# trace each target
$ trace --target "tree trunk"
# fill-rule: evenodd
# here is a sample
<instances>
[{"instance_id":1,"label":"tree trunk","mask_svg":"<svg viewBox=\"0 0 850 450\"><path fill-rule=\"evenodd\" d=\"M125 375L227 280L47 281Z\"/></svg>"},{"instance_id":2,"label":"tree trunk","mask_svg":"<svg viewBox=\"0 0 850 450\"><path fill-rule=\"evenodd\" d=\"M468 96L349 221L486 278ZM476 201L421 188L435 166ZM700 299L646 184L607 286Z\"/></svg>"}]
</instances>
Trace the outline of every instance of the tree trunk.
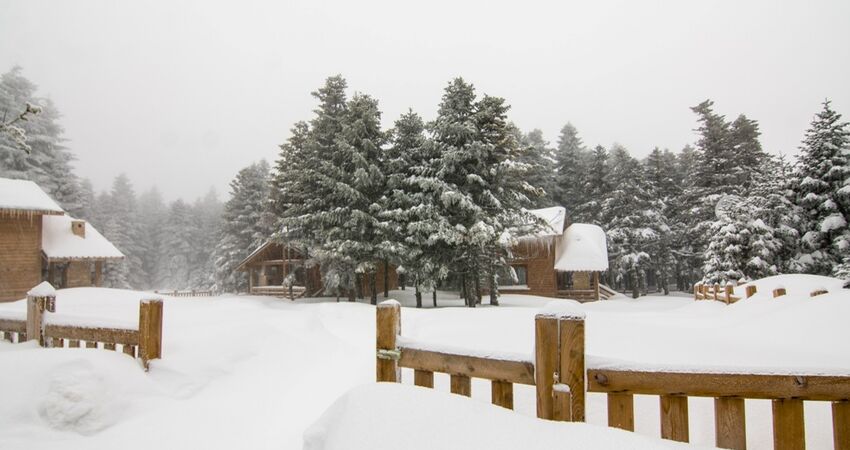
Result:
<instances>
[{"instance_id":1,"label":"tree trunk","mask_svg":"<svg viewBox=\"0 0 850 450\"><path fill-rule=\"evenodd\" d=\"M356 296L359 300L364 298L363 293L363 285L362 274L356 273L355 276L355 288Z\"/></svg>"},{"instance_id":2,"label":"tree trunk","mask_svg":"<svg viewBox=\"0 0 850 450\"><path fill-rule=\"evenodd\" d=\"M639 289L639 284L638 280L637 269L636 268L631 270L632 288L632 292L633 298L637 299L638 298L640 294Z\"/></svg>"},{"instance_id":3,"label":"tree trunk","mask_svg":"<svg viewBox=\"0 0 850 450\"><path fill-rule=\"evenodd\" d=\"M386 298L388 297L389 289L389 273L388 264L387 260L384 260L384 277L383 281L384 297Z\"/></svg>"},{"instance_id":4,"label":"tree trunk","mask_svg":"<svg viewBox=\"0 0 850 450\"><path fill-rule=\"evenodd\" d=\"M369 274L370 299L370 302L373 306L377 304L377 297L378 293L377 288L377 280L376 278L377 272L373 272Z\"/></svg>"},{"instance_id":5,"label":"tree trunk","mask_svg":"<svg viewBox=\"0 0 850 450\"><path fill-rule=\"evenodd\" d=\"M348 301L351 302L355 302L356 300L356 294L355 289L351 288L349 288L348 291Z\"/></svg>"},{"instance_id":6,"label":"tree trunk","mask_svg":"<svg viewBox=\"0 0 850 450\"><path fill-rule=\"evenodd\" d=\"M469 297L467 294L467 278L464 274L461 278L461 296L464 300L466 306L470 306L469 303Z\"/></svg>"},{"instance_id":7,"label":"tree trunk","mask_svg":"<svg viewBox=\"0 0 850 450\"><path fill-rule=\"evenodd\" d=\"M437 308L437 289L435 285L433 292L432 290L432 295L433 307Z\"/></svg>"},{"instance_id":8,"label":"tree trunk","mask_svg":"<svg viewBox=\"0 0 850 450\"><path fill-rule=\"evenodd\" d=\"M420 288L420 283L418 279L418 277L414 284L415 290L415 291L416 308L421 308L422 306L422 294Z\"/></svg>"},{"instance_id":9,"label":"tree trunk","mask_svg":"<svg viewBox=\"0 0 850 450\"><path fill-rule=\"evenodd\" d=\"M406 278L404 273L399 273L398 276L400 288L401 290L405 290Z\"/></svg>"},{"instance_id":10,"label":"tree trunk","mask_svg":"<svg viewBox=\"0 0 850 450\"><path fill-rule=\"evenodd\" d=\"M476 268L475 272L474 281L474 304L477 305L481 304L482 298L482 293L480 276L480 272Z\"/></svg>"},{"instance_id":11,"label":"tree trunk","mask_svg":"<svg viewBox=\"0 0 850 450\"><path fill-rule=\"evenodd\" d=\"M498 291L498 287L495 274L490 273L489 278L489 290L490 304L493 306L499 306L499 302L498 299L499 295Z\"/></svg>"}]
</instances>

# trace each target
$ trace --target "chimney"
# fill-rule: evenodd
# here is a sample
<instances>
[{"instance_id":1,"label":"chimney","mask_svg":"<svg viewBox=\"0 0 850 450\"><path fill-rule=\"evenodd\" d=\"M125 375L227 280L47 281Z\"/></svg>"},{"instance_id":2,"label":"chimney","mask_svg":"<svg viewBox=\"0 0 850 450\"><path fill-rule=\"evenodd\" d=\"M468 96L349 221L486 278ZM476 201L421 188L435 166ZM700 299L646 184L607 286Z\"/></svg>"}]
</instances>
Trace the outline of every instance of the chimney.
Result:
<instances>
[{"instance_id":1,"label":"chimney","mask_svg":"<svg viewBox=\"0 0 850 450\"><path fill-rule=\"evenodd\" d=\"M85 238L85 228L86 222L82 220L72 220L71 225L71 229L74 235Z\"/></svg>"}]
</instances>

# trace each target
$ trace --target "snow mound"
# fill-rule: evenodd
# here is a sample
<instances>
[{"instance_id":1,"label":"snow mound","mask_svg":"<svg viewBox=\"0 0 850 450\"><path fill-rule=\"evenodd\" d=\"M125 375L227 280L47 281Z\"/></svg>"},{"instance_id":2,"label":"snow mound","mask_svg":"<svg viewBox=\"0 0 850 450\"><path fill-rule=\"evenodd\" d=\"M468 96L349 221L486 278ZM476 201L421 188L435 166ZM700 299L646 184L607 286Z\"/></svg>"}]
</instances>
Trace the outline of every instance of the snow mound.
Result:
<instances>
[{"instance_id":1,"label":"snow mound","mask_svg":"<svg viewBox=\"0 0 850 450\"><path fill-rule=\"evenodd\" d=\"M108 386L102 376L95 371L92 364L86 361L74 361L58 367L49 380L46 396L39 403L39 415L54 429L74 431L84 434L90 434L105 428L111 424L113 405Z\"/></svg>"},{"instance_id":2,"label":"snow mound","mask_svg":"<svg viewBox=\"0 0 850 450\"><path fill-rule=\"evenodd\" d=\"M787 295L794 297L809 297L810 293L816 290L825 290L831 293L837 292L843 289L844 280L825 276L805 274L783 274L769 277L753 281L736 287L735 295L745 296L745 286L754 285L758 288L756 296L761 297L767 296L772 298L772 290L782 288L786 289Z\"/></svg>"},{"instance_id":3,"label":"snow mound","mask_svg":"<svg viewBox=\"0 0 850 450\"><path fill-rule=\"evenodd\" d=\"M643 449L704 448L647 437L617 429L579 423L546 421L518 414L512 411L460 396L434 390L391 383L377 383L355 388L337 400L304 434L303 450L396 450L467 449L484 448L493 450L521 448L525 450L563 448L567 442L569 447L588 450L601 449Z\"/></svg>"}]
</instances>

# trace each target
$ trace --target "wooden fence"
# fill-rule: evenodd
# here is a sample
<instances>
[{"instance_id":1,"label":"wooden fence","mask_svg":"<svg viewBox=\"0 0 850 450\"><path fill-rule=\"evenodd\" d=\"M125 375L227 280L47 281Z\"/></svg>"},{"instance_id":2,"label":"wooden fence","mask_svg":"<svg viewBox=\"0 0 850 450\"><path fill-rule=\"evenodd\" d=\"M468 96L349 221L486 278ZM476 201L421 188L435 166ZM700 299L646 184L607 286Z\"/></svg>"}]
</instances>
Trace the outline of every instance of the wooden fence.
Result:
<instances>
[{"instance_id":1,"label":"wooden fence","mask_svg":"<svg viewBox=\"0 0 850 450\"><path fill-rule=\"evenodd\" d=\"M425 350L400 338L400 305L392 300L378 305L376 322L377 332L377 381L401 382L400 368L414 368L414 384L433 388L433 372L449 373L451 380L451 392L471 396L470 377L490 379L492 404L513 408L513 383L535 385L537 416L543 420L585 421L585 391L607 394L608 426L634 431L634 394L660 396L660 425L662 438L685 442L689 441L688 397L713 397L715 401L715 442L719 448L746 449L744 399L770 399L773 405L774 449L805 449L803 401L832 401L834 446L835 450L850 450L850 376L770 375L725 373L693 373L595 369L585 369L584 315L568 312L540 313L535 318L535 361L504 360Z\"/></svg>"},{"instance_id":2,"label":"wooden fence","mask_svg":"<svg viewBox=\"0 0 850 450\"><path fill-rule=\"evenodd\" d=\"M734 286L731 284L726 284L722 290L719 284L709 285L698 283L693 288L694 300L712 300L724 302L727 304L735 303L742 298L734 295ZM757 286L753 285L745 285L745 298L749 298L757 293ZM787 295L786 289L782 287L777 287L771 292L774 298ZM818 289L810 292L810 297L827 294L828 290Z\"/></svg>"},{"instance_id":3,"label":"wooden fence","mask_svg":"<svg viewBox=\"0 0 850 450\"><path fill-rule=\"evenodd\" d=\"M154 293L161 295L165 295L173 297L209 297L213 295L212 290L197 290L194 289L190 290L184 290L162 291L154 291Z\"/></svg>"},{"instance_id":4,"label":"wooden fence","mask_svg":"<svg viewBox=\"0 0 850 450\"><path fill-rule=\"evenodd\" d=\"M10 342L20 343L30 340L37 340L42 347L64 347L75 348L99 348L116 351L120 350L131 357L140 359L144 368L148 369L150 360L161 358L162 346L162 332L163 304L161 299L144 299L140 301L138 326L136 329L96 327L44 323L44 312L55 312L55 294L40 296L27 296L27 315L25 320L7 319L0 319L0 337Z\"/></svg>"}]
</instances>

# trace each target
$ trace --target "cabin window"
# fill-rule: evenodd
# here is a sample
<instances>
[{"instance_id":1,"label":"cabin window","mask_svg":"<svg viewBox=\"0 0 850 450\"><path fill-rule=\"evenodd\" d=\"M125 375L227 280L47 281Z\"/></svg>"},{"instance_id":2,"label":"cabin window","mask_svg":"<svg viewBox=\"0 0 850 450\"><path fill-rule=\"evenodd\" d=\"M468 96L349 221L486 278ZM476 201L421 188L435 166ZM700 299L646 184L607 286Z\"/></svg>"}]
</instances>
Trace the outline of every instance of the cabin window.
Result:
<instances>
[{"instance_id":1,"label":"cabin window","mask_svg":"<svg viewBox=\"0 0 850 450\"><path fill-rule=\"evenodd\" d=\"M573 272L558 272L557 281L558 279L558 290L568 290L573 288Z\"/></svg>"},{"instance_id":2,"label":"cabin window","mask_svg":"<svg viewBox=\"0 0 850 450\"><path fill-rule=\"evenodd\" d=\"M509 268L505 270L503 274L499 278L499 286L509 287L512 286L527 286L527 266L522 266L517 265L512 267L516 275L517 281L515 282L512 277L511 272Z\"/></svg>"}]
</instances>

